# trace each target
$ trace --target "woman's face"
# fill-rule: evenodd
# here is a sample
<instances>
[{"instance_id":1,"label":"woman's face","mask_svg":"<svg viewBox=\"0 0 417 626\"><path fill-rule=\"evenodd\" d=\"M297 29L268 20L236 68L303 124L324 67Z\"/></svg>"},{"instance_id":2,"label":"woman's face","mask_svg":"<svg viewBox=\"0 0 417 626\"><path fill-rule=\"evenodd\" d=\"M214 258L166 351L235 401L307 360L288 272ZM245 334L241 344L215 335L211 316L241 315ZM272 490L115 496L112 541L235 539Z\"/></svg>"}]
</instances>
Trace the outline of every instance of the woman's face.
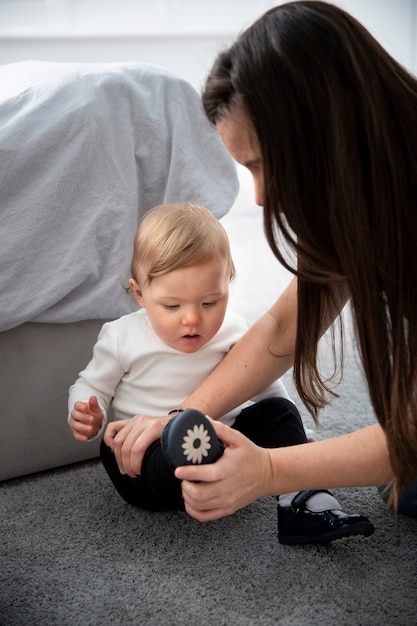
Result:
<instances>
[{"instance_id":1,"label":"woman's face","mask_svg":"<svg viewBox=\"0 0 417 626\"><path fill-rule=\"evenodd\" d=\"M226 148L234 159L249 170L253 178L254 184L255 201L257 205L263 206L264 196L264 184L263 163L258 140L251 122L241 108L235 107L225 117L217 121L216 128Z\"/></svg>"}]
</instances>

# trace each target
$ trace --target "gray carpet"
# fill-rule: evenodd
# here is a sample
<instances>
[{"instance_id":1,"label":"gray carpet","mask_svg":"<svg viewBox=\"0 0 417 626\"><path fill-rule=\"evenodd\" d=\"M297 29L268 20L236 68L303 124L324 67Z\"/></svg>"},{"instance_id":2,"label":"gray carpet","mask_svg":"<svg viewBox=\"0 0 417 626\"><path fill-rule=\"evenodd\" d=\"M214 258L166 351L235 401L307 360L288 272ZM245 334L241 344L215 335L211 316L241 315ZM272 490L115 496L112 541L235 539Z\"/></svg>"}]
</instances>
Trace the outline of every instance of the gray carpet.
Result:
<instances>
[{"instance_id":1,"label":"gray carpet","mask_svg":"<svg viewBox=\"0 0 417 626\"><path fill-rule=\"evenodd\" d=\"M230 626L387 625L414 626L417 622L417 519L391 515L374 488L334 491L347 511L365 513L377 527L373 537L326 547L283 547L277 541L276 503L273 497L261 499L228 518L203 525L181 513L150 513L134 509L118 498L98 461L89 462L0 483L0 505L1 509L0 618L1 626L74 626L129 625L172 626L219 625ZM282 279L264 244L259 209L241 207L225 218L240 276L231 302L253 321L275 295ZM319 439L356 429L373 421L367 393L353 351L349 348L344 381L338 390L342 396L323 412Z\"/></svg>"},{"instance_id":2,"label":"gray carpet","mask_svg":"<svg viewBox=\"0 0 417 626\"><path fill-rule=\"evenodd\" d=\"M91 626L112 624L129 625L215 625L240 626L333 624L346 625L415 625L417 621L417 520L388 513L375 489L335 491L347 510L366 512L377 528L371 538L325 547L286 547L278 544L275 500L265 497L224 520L201 524L181 513L152 513L136 510L118 498L98 461L85 463L3 483L0 487L1 513L0 623L4 626Z\"/></svg>"}]
</instances>

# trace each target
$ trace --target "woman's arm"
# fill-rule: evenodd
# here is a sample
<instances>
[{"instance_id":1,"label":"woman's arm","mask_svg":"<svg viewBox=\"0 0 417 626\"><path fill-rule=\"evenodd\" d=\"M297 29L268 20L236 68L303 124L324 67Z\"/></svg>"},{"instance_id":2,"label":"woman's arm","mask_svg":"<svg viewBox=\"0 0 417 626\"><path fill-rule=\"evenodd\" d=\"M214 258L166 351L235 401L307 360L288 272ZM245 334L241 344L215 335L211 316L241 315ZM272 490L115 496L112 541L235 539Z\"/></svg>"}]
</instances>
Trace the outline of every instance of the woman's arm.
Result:
<instances>
[{"instance_id":1,"label":"woman's arm","mask_svg":"<svg viewBox=\"0 0 417 626\"><path fill-rule=\"evenodd\" d=\"M196 408L213 418L217 419L240 404L253 397L283 375L293 364L297 319L297 280L293 279L289 285L272 307L257 321L251 327L207 378L182 404L183 408Z\"/></svg>"},{"instance_id":2,"label":"woman's arm","mask_svg":"<svg viewBox=\"0 0 417 626\"><path fill-rule=\"evenodd\" d=\"M176 471L176 476L183 481L182 489L187 512L200 521L213 520L230 514L260 497L310 489L321 489L339 487L367 486L385 484L391 480L392 476L385 436L381 427L377 424L349 434L323 441L275 449L266 449L258 447L242 435L219 422L214 422L214 428L226 447L224 454L214 465L180 466Z\"/></svg>"},{"instance_id":3,"label":"woman's arm","mask_svg":"<svg viewBox=\"0 0 417 626\"><path fill-rule=\"evenodd\" d=\"M271 308L255 322L199 387L180 404L184 408L196 408L213 418L217 419L240 404L252 398L265 389L293 366L297 329L297 278L294 278ZM323 323L322 333L326 331L340 313L348 299L349 295L346 283L341 283L334 286L338 293L338 306Z\"/></svg>"}]
</instances>

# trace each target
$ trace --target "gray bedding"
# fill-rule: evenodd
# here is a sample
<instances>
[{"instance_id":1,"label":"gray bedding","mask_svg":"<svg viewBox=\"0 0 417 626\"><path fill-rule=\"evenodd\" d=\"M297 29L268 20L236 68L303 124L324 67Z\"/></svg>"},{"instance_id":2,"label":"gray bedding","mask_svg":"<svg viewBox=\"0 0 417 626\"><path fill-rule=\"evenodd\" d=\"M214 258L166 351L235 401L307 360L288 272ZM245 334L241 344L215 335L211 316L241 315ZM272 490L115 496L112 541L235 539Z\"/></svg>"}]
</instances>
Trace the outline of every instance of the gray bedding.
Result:
<instances>
[{"instance_id":1,"label":"gray bedding","mask_svg":"<svg viewBox=\"0 0 417 626\"><path fill-rule=\"evenodd\" d=\"M126 279L134 234L141 216L155 204L187 200L206 205L218 218L226 213L236 197L238 186L235 168L216 132L205 119L198 94L191 85L161 68L140 64L73 64L30 61L0 66L0 268L0 332L29 321L63 323L87 319L116 317L133 310L135 306L120 287Z\"/></svg>"}]
</instances>

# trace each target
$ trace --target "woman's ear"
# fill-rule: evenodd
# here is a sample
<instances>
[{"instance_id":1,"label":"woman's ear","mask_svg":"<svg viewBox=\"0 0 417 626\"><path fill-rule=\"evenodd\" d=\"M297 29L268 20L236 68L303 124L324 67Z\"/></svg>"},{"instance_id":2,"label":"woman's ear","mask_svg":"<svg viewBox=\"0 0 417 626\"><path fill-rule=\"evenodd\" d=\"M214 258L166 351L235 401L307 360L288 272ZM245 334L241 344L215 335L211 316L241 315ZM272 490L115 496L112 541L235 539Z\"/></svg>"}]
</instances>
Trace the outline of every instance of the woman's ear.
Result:
<instances>
[{"instance_id":1,"label":"woman's ear","mask_svg":"<svg viewBox=\"0 0 417 626\"><path fill-rule=\"evenodd\" d=\"M129 280L129 285L140 307L144 307L144 303L142 290L141 290L139 285L136 281L135 279L131 278Z\"/></svg>"}]
</instances>

